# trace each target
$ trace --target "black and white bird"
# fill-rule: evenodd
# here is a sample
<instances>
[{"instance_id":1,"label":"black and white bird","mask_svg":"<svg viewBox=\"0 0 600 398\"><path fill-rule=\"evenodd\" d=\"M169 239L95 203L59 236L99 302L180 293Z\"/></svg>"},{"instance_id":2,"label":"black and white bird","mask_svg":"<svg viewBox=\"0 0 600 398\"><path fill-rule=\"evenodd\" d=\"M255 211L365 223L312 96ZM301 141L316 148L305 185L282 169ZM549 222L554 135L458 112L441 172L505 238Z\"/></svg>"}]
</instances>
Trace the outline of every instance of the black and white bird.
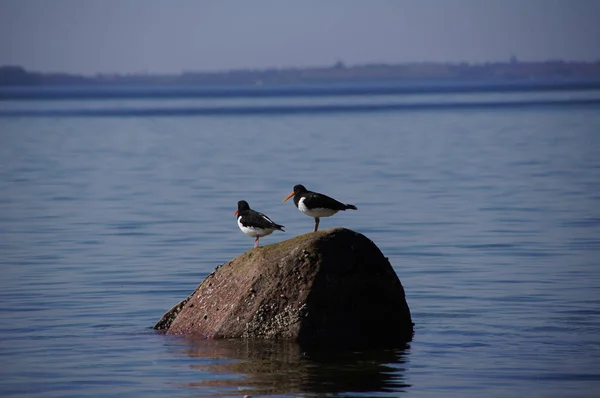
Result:
<instances>
[{"instance_id":1,"label":"black and white bird","mask_svg":"<svg viewBox=\"0 0 600 398\"><path fill-rule=\"evenodd\" d=\"M302 185L295 185L292 192L282 201L284 202L293 197L294 203L299 210L308 216L315 218L315 224L314 231L317 232L321 217L329 217L335 214L339 211L344 211L349 209L353 210L357 210L357 206L342 203L330 197L320 193L309 191Z\"/></svg>"},{"instance_id":2,"label":"black and white bird","mask_svg":"<svg viewBox=\"0 0 600 398\"><path fill-rule=\"evenodd\" d=\"M234 212L234 216L237 216L237 223L242 232L248 236L256 238L254 246L255 248L259 246L259 238L270 234L275 230L284 231L284 226L274 222L267 216L261 213L251 209L246 201L242 200L237 202L238 209Z\"/></svg>"}]
</instances>

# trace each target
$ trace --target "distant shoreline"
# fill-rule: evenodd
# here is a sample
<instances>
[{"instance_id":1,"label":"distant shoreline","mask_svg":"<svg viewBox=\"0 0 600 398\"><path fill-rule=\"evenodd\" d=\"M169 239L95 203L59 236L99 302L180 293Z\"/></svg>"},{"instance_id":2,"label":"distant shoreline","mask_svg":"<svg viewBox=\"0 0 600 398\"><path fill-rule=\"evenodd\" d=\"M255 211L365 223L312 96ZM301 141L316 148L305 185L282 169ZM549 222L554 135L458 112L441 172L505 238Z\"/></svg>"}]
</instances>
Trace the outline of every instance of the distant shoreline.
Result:
<instances>
[{"instance_id":1,"label":"distant shoreline","mask_svg":"<svg viewBox=\"0 0 600 398\"><path fill-rule=\"evenodd\" d=\"M146 74L99 74L90 76L62 73L44 73L29 71L20 66L0 66L0 87L29 86L131 86L177 86L216 87L231 86L262 87L341 84L361 83L376 84L386 84L390 82L407 85L441 83L455 85L485 82L492 84L505 84L547 82L586 82L600 81L600 61L593 62L567 61L521 62L513 58L510 62L497 62L480 64L454 63L372 64L348 67L339 62L329 67L270 69L258 70L236 70L217 72L187 72L172 75Z\"/></svg>"}]
</instances>

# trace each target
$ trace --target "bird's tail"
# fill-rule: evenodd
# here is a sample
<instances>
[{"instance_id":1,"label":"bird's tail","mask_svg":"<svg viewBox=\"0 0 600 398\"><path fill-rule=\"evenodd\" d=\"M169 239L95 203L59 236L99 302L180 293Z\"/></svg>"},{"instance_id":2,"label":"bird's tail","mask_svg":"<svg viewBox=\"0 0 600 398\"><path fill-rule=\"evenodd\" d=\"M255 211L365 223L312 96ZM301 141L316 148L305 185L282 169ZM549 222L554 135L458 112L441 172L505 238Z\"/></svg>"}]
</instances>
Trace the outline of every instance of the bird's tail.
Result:
<instances>
[{"instance_id":1,"label":"bird's tail","mask_svg":"<svg viewBox=\"0 0 600 398\"><path fill-rule=\"evenodd\" d=\"M286 228L282 225L276 224L275 227L276 225L276 229L281 231L285 232L284 228Z\"/></svg>"},{"instance_id":2,"label":"bird's tail","mask_svg":"<svg viewBox=\"0 0 600 398\"><path fill-rule=\"evenodd\" d=\"M357 210L357 207L353 205L349 204L344 205L346 206L346 210L349 209L353 210Z\"/></svg>"}]
</instances>

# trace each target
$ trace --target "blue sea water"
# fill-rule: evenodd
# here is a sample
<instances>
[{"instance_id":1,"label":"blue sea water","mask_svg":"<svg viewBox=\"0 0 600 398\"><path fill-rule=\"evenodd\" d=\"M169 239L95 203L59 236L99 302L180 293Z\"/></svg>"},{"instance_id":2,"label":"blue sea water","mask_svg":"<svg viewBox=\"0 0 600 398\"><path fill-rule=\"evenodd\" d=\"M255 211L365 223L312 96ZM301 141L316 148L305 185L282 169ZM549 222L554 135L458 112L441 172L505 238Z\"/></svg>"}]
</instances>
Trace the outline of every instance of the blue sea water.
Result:
<instances>
[{"instance_id":1,"label":"blue sea water","mask_svg":"<svg viewBox=\"0 0 600 398\"><path fill-rule=\"evenodd\" d=\"M4 99L0 104L0 354L0 395L7 397L323 396L494 397L597 397L600 393L600 97L599 91L476 92L285 98L105 98L101 100ZM241 198L287 228L260 240L265 245L312 231L313 221L283 199L298 182L359 207L321 221L321 228L344 226L371 238L389 259L404 286L415 324L414 340L401 349L330 352L304 352L292 342L200 341L159 334L150 328L172 306L186 297L215 267L252 248L253 241L241 233L232 214ZM180 113L179 109L224 109L226 111ZM370 104L394 105L372 111Z\"/></svg>"}]
</instances>

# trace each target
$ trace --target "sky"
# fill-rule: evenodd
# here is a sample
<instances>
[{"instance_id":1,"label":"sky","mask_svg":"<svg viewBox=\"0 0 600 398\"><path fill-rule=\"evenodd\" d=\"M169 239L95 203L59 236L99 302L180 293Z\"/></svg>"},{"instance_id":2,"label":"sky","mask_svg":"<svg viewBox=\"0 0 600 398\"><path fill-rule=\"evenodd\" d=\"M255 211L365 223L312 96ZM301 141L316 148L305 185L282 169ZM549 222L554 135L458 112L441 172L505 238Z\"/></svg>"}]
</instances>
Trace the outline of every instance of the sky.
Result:
<instances>
[{"instance_id":1,"label":"sky","mask_svg":"<svg viewBox=\"0 0 600 398\"><path fill-rule=\"evenodd\" d=\"M477 63L509 60L512 55L523 61L542 61L552 59L592 61L600 60L600 0L247 0L0 0L0 65L20 65L29 70L43 72L63 72L90 75L98 73L153 73L176 74L187 71L212 71L296 67L329 66L340 60L349 66L372 63L439 62L462 62Z\"/></svg>"}]
</instances>

